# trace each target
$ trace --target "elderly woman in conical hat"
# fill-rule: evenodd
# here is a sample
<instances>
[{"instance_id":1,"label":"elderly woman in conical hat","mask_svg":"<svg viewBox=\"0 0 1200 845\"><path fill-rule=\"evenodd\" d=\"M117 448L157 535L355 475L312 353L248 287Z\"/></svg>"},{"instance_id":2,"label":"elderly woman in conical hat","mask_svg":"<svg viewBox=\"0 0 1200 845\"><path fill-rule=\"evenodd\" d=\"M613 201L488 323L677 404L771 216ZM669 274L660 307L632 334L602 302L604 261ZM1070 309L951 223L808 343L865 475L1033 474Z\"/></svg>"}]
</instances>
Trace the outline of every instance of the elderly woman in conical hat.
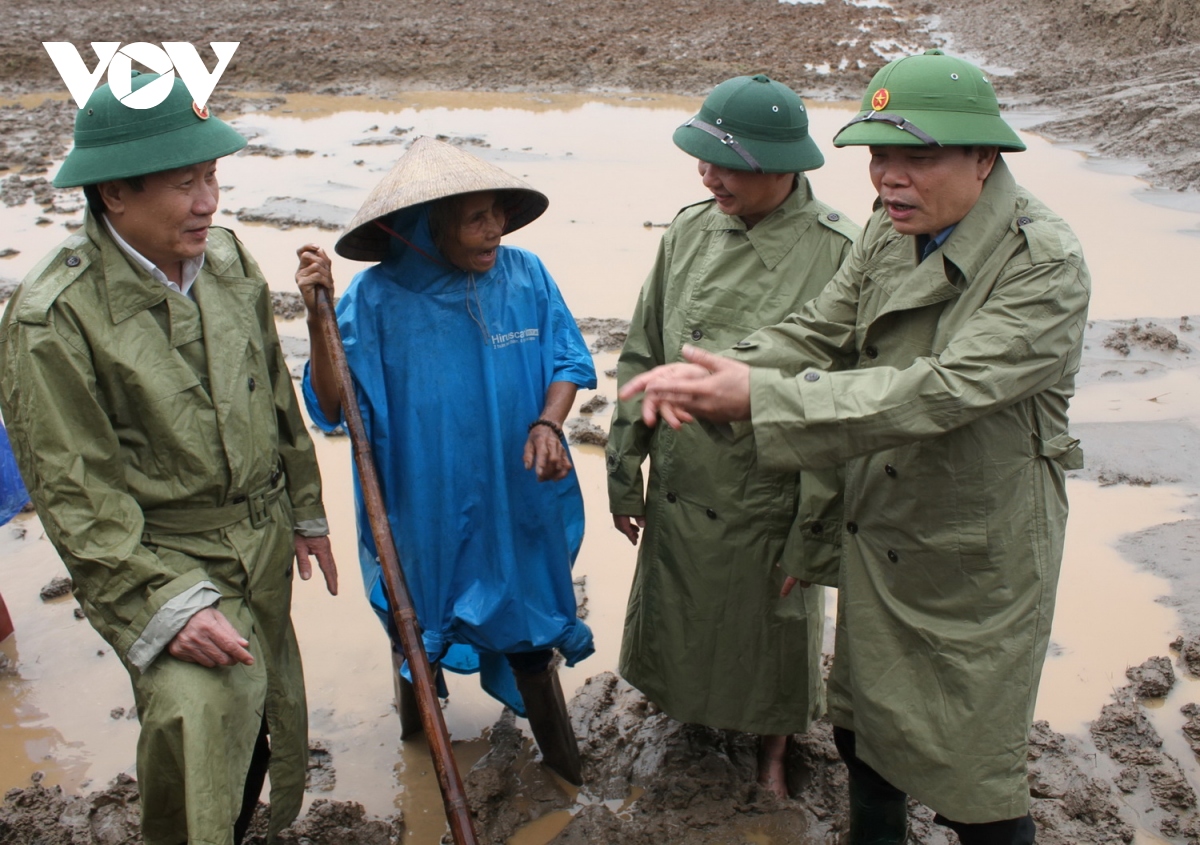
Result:
<instances>
[{"instance_id":1,"label":"elderly woman in conical hat","mask_svg":"<svg viewBox=\"0 0 1200 845\"><path fill-rule=\"evenodd\" d=\"M500 243L502 236L538 218L549 204L545 196L493 165L448 144L421 137L372 192L334 248L343 257L376 263L356 275L337 304L337 317L364 422L381 478L389 517L431 662L458 672L480 672L484 689L528 718L546 764L571 782L581 783L580 758L552 661L554 649L571 665L593 652L591 631L578 618L570 571L583 535L583 501L561 428L579 387L596 387L592 359L553 279L536 254ZM307 304L312 356L303 380L304 397L315 424L329 432L342 423L341 404L324 340L316 323L313 291L317 285L334 288L328 255L312 245L301 248L297 280ZM361 495L356 483L360 559L371 604L391 630L387 599ZM397 638L392 630L399 706L405 734L421 729Z\"/></svg>"}]
</instances>

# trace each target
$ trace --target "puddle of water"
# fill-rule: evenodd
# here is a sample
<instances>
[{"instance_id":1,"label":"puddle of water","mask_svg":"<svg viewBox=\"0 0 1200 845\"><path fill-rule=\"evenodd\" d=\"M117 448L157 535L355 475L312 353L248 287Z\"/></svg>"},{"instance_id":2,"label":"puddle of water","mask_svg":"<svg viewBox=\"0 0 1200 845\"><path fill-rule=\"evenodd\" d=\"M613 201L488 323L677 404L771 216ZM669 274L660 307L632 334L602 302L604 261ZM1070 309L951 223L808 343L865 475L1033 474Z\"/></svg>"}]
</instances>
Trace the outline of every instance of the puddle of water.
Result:
<instances>
[{"instance_id":1,"label":"puddle of water","mask_svg":"<svg viewBox=\"0 0 1200 845\"><path fill-rule=\"evenodd\" d=\"M1176 519L1188 496L1177 487L1158 486L1147 488L1118 485L1103 487L1077 480L1067 480L1071 509L1051 641L1034 717L1048 720L1058 732L1086 732L1085 722L1094 719L1114 689L1127 685L1126 667L1139 665L1148 657L1167 653L1167 645L1175 638L1176 614L1157 600L1170 591L1167 581L1155 575L1136 571L1116 553L1115 544L1121 536Z\"/></svg>"},{"instance_id":2,"label":"puddle of water","mask_svg":"<svg viewBox=\"0 0 1200 845\"><path fill-rule=\"evenodd\" d=\"M292 97L283 113L245 115L234 122L270 147L313 150L307 158L240 156L221 161L222 209L255 208L272 196L300 196L353 210L403 149L395 144L353 146L353 141L390 136L390 130L481 138L489 147L469 147L548 193L552 206L542 219L509 239L536 251L551 268L576 316L628 316L663 232L643 225L668 223L680 207L704 197L693 162L670 144L671 133L699 104L693 99L453 94L411 94L390 102L353 98ZM313 583L296 590L294 615L306 666L313 738L326 742L338 777L333 791L314 796L358 800L373 814L405 811L411 842L435 842L444 828L440 797L423 741L399 742L386 638L362 596L354 543L348 441L317 437L336 554L342 565L342 594L334 600ZM18 631L2 648L20 660L21 678L0 681L0 790L27 784L30 771L41 770L70 791L132 769L137 723L110 717L110 709L133 704L125 674L89 626L72 618L70 600L42 606L36 591L62 569L33 517L22 519L30 534L19 542L0 528L0 581ZM1174 518L1185 494L1176 488L1107 488L1071 481L1072 514L1053 639L1062 652L1048 660L1037 712L1061 730L1077 730L1124 681L1124 667L1162 652L1173 635L1174 616L1154 600L1168 589L1159 579L1134 572L1112 549L1117 536ZM1189 213L1136 202L1137 180L1087 169L1082 155L1025 135L1030 151L1008 158L1019 180L1072 223L1083 241L1095 279L1094 317L1200 313L1200 292L1183 273L1140 284L1147 271L1127 250L1130 242L1155 252L1157 266L1200 265L1200 241L1177 234L1197 222ZM588 622L596 633L596 655L562 674L567 693L598 672L615 669L626 600L637 551L610 526L602 449L586 446L575 451L590 527L575 573L587 576ZM812 106L812 131L826 150L828 164L811 176L818 196L862 222L873 200L863 148L835 150L826 142L849 116L850 106ZM1169 403L1147 403L1144 388L1173 396L1170 412L1200 416L1200 407L1181 402L1187 382L1095 385L1080 393L1075 418L1157 419ZM273 288L292 291L296 246L314 240L331 252L337 233L310 228L282 231L221 215L262 263ZM0 260L0 277L19 278L62 238L75 214L53 215L49 225L35 225L36 206L0 209L0 246L18 246L20 255ZM452 676L445 716L464 770L485 750L482 733L499 715L499 706L480 692L474 679ZM600 394L615 398L615 381L603 375L617 357L609 352L596 356ZM565 813L513 841L530 845L552 835ZM363 265L335 257L335 272L342 285ZM281 324L281 333L305 336L303 320Z\"/></svg>"}]
</instances>

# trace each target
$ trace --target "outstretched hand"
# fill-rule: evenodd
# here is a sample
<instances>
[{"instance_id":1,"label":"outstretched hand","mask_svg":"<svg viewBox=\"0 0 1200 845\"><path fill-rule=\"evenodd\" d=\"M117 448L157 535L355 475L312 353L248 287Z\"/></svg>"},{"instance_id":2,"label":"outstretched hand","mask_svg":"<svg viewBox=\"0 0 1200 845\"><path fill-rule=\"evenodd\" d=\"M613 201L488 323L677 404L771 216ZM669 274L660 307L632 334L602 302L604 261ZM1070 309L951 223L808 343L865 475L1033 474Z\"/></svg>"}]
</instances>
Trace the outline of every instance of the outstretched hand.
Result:
<instances>
[{"instance_id":1,"label":"outstretched hand","mask_svg":"<svg viewBox=\"0 0 1200 845\"><path fill-rule=\"evenodd\" d=\"M685 361L661 366L635 377L620 392L620 398L625 401L644 393L642 413L644 422L653 427L660 417L675 429L698 418L720 423L750 419L750 366L686 344L682 349Z\"/></svg>"}]
</instances>

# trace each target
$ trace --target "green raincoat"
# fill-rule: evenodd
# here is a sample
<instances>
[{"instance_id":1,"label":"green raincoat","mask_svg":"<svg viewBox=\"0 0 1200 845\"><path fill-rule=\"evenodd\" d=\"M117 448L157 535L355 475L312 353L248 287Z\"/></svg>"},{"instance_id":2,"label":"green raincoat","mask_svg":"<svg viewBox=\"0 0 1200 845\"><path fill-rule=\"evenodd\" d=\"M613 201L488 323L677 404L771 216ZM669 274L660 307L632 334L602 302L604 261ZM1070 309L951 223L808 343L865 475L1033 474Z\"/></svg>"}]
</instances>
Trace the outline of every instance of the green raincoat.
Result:
<instances>
[{"instance_id":1,"label":"green raincoat","mask_svg":"<svg viewBox=\"0 0 1200 845\"><path fill-rule=\"evenodd\" d=\"M230 845L251 755L265 712L271 736L271 831L276 832L294 819L301 805L307 759L307 721L301 664L289 616L295 523L324 517L315 452L303 424L275 330L270 296L258 267L229 231L214 228L191 301L132 266L100 222L88 215L84 230L69 238L31 273L11 301L0 324L0 403L23 475L47 534L67 565L83 611L130 671L141 724L137 764L146 845ZM128 654L163 604L204 580L221 592L220 610L249 642L255 665L208 669L161 653L141 672Z\"/></svg>"},{"instance_id":2,"label":"green raincoat","mask_svg":"<svg viewBox=\"0 0 1200 845\"><path fill-rule=\"evenodd\" d=\"M786 599L779 596L784 574L778 565L785 557L807 557L816 567L836 560L838 474L764 471L756 458L751 440L734 443L702 426L648 428L641 422L639 402L623 402L615 409L607 452L610 508L614 514L647 516L629 603L620 660L621 674L677 720L776 736L804 731L821 710L820 657L824 615L821 589L796 589ZM718 351L799 309L825 286L848 253L860 228L815 199L803 175L787 201L748 232L740 218L722 213L711 200L683 210L663 236L654 268L644 286L617 369L620 384L657 365L680 360L684 342ZM641 464L650 455L649 489L644 491ZM815 535L810 527L828 520L829 532Z\"/></svg>"},{"instance_id":3,"label":"green raincoat","mask_svg":"<svg viewBox=\"0 0 1200 845\"><path fill-rule=\"evenodd\" d=\"M918 265L914 238L897 234L884 212L877 213L834 280L801 314L739 342L733 356L756 365L751 378L752 431L761 464L781 471L846 465L845 507L835 657L827 695L832 723L856 731L857 755L889 782L955 822L978 823L1020 817L1028 811L1027 738L1049 635L1067 517L1064 470L1082 466L1082 452L1068 432L1067 411L1081 352L1091 282L1077 240L1064 222L1016 184L1002 159L997 161L979 200L939 250Z\"/></svg>"}]
</instances>

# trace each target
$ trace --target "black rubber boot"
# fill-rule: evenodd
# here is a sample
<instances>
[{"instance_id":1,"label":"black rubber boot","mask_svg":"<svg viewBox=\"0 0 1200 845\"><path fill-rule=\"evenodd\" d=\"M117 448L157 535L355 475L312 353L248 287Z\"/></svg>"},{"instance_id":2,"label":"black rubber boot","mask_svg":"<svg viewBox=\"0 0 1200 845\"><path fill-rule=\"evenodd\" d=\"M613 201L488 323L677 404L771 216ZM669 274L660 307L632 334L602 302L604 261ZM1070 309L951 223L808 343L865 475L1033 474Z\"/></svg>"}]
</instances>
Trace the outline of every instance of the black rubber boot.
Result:
<instances>
[{"instance_id":1,"label":"black rubber boot","mask_svg":"<svg viewBox=\"0 0 1200 845\"><path fill-rule=\"evenodd\" d=\"M578 786L583 784L581 759L556 669L551 667L539 672L528 673L517 670L513 672L523 700L532 732L543 757L543 763L571 784Z\"/></svg>"},{"instance_id":2,"label":"black rubber boot","mask_svg":"<svg viewBox=\"0 0 1200 845\"><path fill-rule=\"evenodd\" d=\"M850 824L847 845L903 845L908 841L907 798L881 794L863 783L852 774L850 778Z\"/></svg>"},{"instance_id":3,"label":"black rubber boot","mask_svg":"<svg viewBox=\"0 0 1200 845\"><path fill-rule=\"evenodd\" d=\"M834 744L847 767L849 776L849 833L844 845L905 845L908 839L907 796L888 782L855 755L855 732L834 726Z\"/></svg>"},{"instance_id":4,"label":"black rubber boot","mask_svg":"<svg viewBox=\"0 0 1200 845\"><path fill-rule=\"evenodd\" d=\"M404 661L403 655L393 649L392 655L394 687L395 695L395 704L401 723L401 739L405 739L423 733L423 726L413 684L402 676L401 671Z\"/></svg>"}]
</instances>

